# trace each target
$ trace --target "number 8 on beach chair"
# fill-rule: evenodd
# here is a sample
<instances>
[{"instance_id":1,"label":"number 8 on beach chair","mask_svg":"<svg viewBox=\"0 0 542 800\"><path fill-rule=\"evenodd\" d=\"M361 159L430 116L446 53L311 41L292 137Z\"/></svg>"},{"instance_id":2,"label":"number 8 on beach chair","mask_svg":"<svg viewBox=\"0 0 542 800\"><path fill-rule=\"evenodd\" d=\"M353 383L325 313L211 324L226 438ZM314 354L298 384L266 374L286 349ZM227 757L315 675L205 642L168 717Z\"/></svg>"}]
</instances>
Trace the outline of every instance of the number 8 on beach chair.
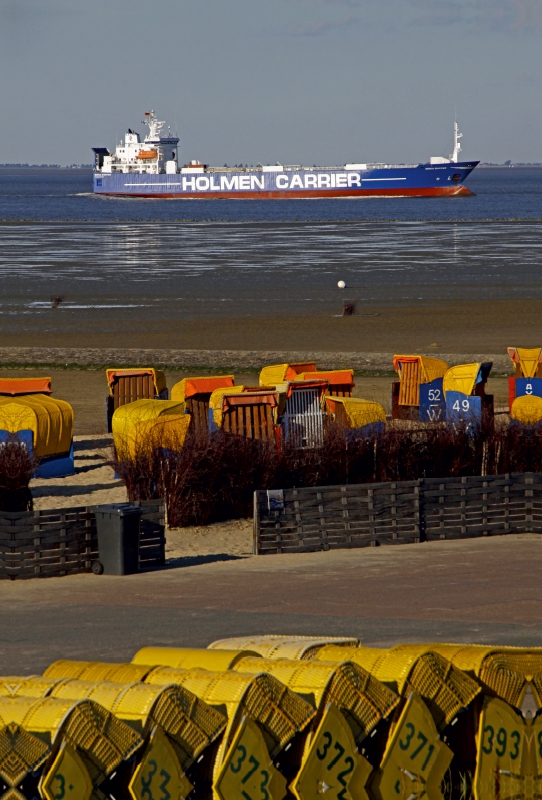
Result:
<instances>
[{"instance_id":1,"label":"number 8 on beach chair","mask_svg":"<svg viewBox=\"0 0 542 800\"><path fill-rule=\"evenodd\" d=\"M542 397L542 348L520 348L508 347L508 353L514 365L514 376L508 378L509 398L509 410L511 411L514 400L519 397L526 395L533 395L538 397Z\"/></svg>"}]
</instances>

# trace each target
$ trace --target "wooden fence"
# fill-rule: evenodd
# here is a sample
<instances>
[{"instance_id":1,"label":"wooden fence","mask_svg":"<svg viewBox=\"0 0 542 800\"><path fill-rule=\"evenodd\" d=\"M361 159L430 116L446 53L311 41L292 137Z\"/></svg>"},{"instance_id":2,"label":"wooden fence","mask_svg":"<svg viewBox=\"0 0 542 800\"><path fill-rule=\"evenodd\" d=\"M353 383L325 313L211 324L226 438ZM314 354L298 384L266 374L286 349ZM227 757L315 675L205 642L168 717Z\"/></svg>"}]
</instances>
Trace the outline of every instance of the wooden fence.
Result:
<instances>
[{"instance_id":1,"label":"wooden fence","mask_svg":"<svg viewBox=\"0 0 542 800\"><path fill-rule=\"evenodd\" d=\"M469 538L487 535L530 532L542 533L542 475L533 473L496 476L432 479L387 483L307 488L254 492L254 554L266 554L304 552L449 539Z\"/></svg>"},{"instance_id":2,"label":"wooden fence","mask_svg":"<svg viewBox=\"0 0 542 800\"><path fill-rule=\"evenodd\" d=\"M91 506L50 510L40 510L29 512L0 512L0 579L12 579L38 577L60 576L90 571L92 562L98 559L96 519ZM140 538L140 570L152 569L165 565L165 509L163 501L152 500L135 503L143 508Z\"/></svg>"}]
</instances>

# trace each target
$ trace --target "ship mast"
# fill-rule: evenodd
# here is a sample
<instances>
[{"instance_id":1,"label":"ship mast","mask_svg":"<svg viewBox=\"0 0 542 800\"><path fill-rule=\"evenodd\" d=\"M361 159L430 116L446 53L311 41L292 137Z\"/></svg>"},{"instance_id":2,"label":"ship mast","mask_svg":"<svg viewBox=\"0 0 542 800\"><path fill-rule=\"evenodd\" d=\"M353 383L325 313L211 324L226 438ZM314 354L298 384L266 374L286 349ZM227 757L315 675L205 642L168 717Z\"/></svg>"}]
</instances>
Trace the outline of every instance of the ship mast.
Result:
<instances>
[{"instance_id":1,"label":"ship mast","mask_svg":"<svg viewBox=\"0 0 542 800\"><path fill-rule=\"evenodd\" d=\"M154 110L149 111L151 112L146 112L143 124L147 125L149 129L148 135L145 137L145 141L152 142L157 142L160 138L160 133L162 128L165 123L164 121L159 121L156 117Z\"/></svg>"},{"instance_id":2,"label":"ship mast","mask_svg":"<svg viewBox=\"0 0 542 800\"><path fill-rule=\"evenodd\" d=\"M454 142L453 151L450 155L450 161L456 163L457 163L458 159L458 155L462 149L459 140L463 137L463 133L459 133L457 118L454 123Z\"/></svg>"}]
</instances>

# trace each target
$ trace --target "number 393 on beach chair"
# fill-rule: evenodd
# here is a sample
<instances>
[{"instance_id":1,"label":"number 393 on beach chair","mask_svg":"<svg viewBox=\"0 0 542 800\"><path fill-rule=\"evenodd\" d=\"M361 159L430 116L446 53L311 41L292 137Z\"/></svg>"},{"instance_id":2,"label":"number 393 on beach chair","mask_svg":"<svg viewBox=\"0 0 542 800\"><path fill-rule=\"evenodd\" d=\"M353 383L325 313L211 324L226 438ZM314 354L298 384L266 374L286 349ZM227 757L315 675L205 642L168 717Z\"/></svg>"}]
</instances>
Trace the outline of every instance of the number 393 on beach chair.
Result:
<instances>
[{"instance_id":1,"label":"number 393 on beach chair","mask_svg":"<svg viewBox=\"0 0 542 800\"><path fill-rule=\"evenodd\" d=\"M538 397L542 397L542 348L520 348L508 347L508 353L514 365L514 376L508 378L509 400L509 410L511 411L514 400L518 397L526 395L533 395Z\"/></svg>"},{"instance_id":2,"label":"number 393 on beach chair","mask_svg":"<svg viewBox=\"0 0 542 800\"><path fill-rule=\"evenodd\" d=\"M399 381L392 383L392 419L418 420L424 422L434 422L443 421L445 417L445 405L442 384L443 377L448 368L447 363L441 360L417 355L395 355L393 361L393 365L399 376Z\"/></svg>"},{"instance_id":3,"label":"number 393 on beach chair","mask_svg":"<svg viewBox=\"0 0 542 800\"><path fill-rule=\"evenodd\" d=\"M443 386L446 403L446 421L448 425L464 424L468 427L479 427L484 419L492 425L494 412L493 403L493 395L487 395L485 391L486 383L492 368L492 362L480 362L453 366L446 373L443 379Z\"/></svg>"},{"instance_id":4,"label":"number 393 on beach chair","mask_svg":"<svg viewBox=\"0 0 542 800\"><path fill-rule=\"evenodd\" d=\"M111 423L114 412L121 406L140 400L155 399L168 400L168 393L165 375L163 371L152 368L136 368L134 369L107 369L106 374L109 391L109 395L106 399L106 410L107 432L111 433Z\"/></svg>"}]
</instances>

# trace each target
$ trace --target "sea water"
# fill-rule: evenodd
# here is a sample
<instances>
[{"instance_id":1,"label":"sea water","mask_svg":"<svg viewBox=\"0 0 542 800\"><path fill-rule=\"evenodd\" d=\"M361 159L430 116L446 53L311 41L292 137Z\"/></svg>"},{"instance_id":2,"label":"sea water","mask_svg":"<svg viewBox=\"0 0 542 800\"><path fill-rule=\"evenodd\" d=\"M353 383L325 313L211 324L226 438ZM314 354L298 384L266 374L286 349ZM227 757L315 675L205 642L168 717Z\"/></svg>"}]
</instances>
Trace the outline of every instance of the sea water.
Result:
<instances>
[{"instance_id":1,"label":"sea water","mask_svg":"<svg viewBox=\"0 0 542 800\"><path fill-rule=\"evenodd\" d=\"M542 168L476 168L464 184L475 193L476 197L440 198L377 198L262 201L232 200L177 200L97 197L92 194L92 173L90 169L19 169L1 168L0 173L0 219L67 220L91 220L109 222L116 220L194 220L263 221L380 220L523 219L542 218Z\"/></svg>"},{"instance_id":2,"label":"sea water","mask_svg":"<svg viewBox=\"0 0 542 800\"><path fill-rule=\"evenodd\" d=\"M91 170L0 169L0 274L2 278L0 328L13 332L31 329L50 311L50 296L55 293L67 296L61 311L100 313L100 320L121 314L128 320L137 306L139 319L263 315L336 313L341 304L336 281L346 280L348 295L365 304L473 299L541 298L542 294L542 169L475 169L467 183L477 196L466 198L263 201L148 200L105 198L90 195Z\"/></svg>"}]
</instances>

